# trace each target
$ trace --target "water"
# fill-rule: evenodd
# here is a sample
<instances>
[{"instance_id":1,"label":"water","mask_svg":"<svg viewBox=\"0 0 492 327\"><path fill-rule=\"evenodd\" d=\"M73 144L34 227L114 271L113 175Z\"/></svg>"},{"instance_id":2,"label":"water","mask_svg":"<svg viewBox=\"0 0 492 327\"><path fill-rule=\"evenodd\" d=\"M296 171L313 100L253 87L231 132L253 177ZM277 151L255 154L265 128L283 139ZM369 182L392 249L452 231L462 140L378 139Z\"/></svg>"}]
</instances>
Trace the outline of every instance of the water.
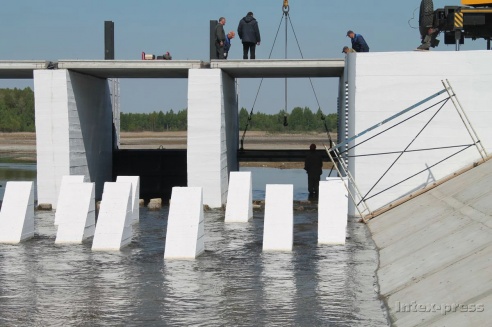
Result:
<instances>
[{"instance_id":1,"label":"water","mask_svg":"<svg viewBox=\"0 0 492 327\"><path fill-rule=\"evenodd\" d=\"M262 253L263 211L255 211L253 220L245 224L224 224L224 211L216 210L205 212L205 253L195 260L183 261L163 260L168 206L158 211L150 211L140 207L140 223L135 225L132 244L118 252L91 252L91 240L79 245L55 245L54 212L36 212L35 238L17 245L0 245L0 326L65 326L69 325L92 326L343 326L386 326L387 322L376 293L374 273L377 266L377 254L364 224L349 219L347 244L343 246L317 246L317 211L296 211L294 215L294 245L292 253ZM261 194L263 188L256 183L271 177L277 173L295 180L297 172L252 169L254 186L256 194ZM302 185L294 185L298 198L303 196Z\"/></svg>"}]
</instances>

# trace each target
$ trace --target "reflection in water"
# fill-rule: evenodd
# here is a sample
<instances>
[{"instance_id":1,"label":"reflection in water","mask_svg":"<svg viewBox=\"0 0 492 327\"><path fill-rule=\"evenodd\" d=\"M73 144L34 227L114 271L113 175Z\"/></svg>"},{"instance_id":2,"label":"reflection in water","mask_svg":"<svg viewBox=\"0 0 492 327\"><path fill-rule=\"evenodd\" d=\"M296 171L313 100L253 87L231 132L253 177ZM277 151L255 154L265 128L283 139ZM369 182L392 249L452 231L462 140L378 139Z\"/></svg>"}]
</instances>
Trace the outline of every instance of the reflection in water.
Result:
<instances>
[{"instance_id":1,"label":"reflection in water","mask_svg":"<svg viewBox=\"0 0 492 327\"><path fill-rule=\"evenodd\" d=\"M135 225L132 243L121 251L109 252L91 252L92 239L77 245L55 245L54 212L36 211L35 238L17 245L0 245L0 326L65 326L69 325L98 326L196 326L386 326L387 322L373 288L377 257L365 225L352 222L348 225L350 238L344 246L317 246L317 211L294 212L294 245L292 253L262 252L263 218L264 212L255 210L253 219L247 223L224 223L224 211L218 210L205 212L205 253L195 260L163 260L168 206L159 211L150 211L140 207L140 223Z\"/></svg>"},{"instance_id":2,"label":"reflection in water","mask_svg":"<svg viewBox=\"0 0 492 327\"><path fill-rule=\"evenodd\" d=\"M291 325L295 325L295 311L296 285L294 277L294 269L292 257L293 253L277 252L264 252L262 255L262 287L263 289L265 318L264 325L271 325L274 323L281 324L285 326Z\"/></svg>"},{"instance_id":3,"label":"reflection in water","mask_svg":"<svg viewBox=\"0 0 492 327\"><path fill-rule=\"evenodd\" d=\"M36 174L37 176L36 168L36 164L23 164L1 163L0 161L0 202L3 200L6 184L9 181L36 181ZM34 183L35 187L34 191L35 201L37 198L37 190L36 183Z\"/></svg>"}]
</instances>

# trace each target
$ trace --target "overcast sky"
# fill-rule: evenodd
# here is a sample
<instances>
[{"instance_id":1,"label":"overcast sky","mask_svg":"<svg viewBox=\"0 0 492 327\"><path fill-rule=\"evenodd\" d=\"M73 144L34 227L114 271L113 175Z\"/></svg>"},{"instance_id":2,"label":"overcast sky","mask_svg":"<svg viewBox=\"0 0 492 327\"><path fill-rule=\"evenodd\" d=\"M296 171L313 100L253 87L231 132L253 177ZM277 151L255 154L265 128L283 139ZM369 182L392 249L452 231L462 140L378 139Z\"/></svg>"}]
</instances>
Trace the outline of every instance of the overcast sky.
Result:
<instances>
[{"instance_id":1,"label":"overcast sky","mask_svg":"<svg viewBox=\"0 0 492 327\"><path fill-rule=\"evenodd\" d=\"M226 17L226 31L237 30L238 21L251 10L259 23L263 43L257 49L257 58L266 59L273 47L272 58L285 58L285 22L282 10L283 0L163 0L159 1L129 0L17 0L2 2L0 17L2 24L0 31L0 60L19 60L104 59L104 21L109 20L115 23L115 58L125 60L140 60L142 51L160 55L168 50L176 60L209 60L209 22L222 16ZM372 51L411 51L420 44L418 25L418 8L421 0L290 0L290 19L305 58L342 58L341 47L351 44L345 34L349 28L364 36ZM123 112L144 112L176 110L187 108L187 79L121 79L121 108ZM284 108L284 79L265 79L254 110L266 113L275 113ZM288 111L297 106L309 106L314 112L318 107L308 79L288 79ZM338 80L334 79L312 79L322 109L325 114L336 112ZM260 83L260 79L239 79L240 106L250 110ZM289 24L288 39L288 58L301 58L296 41ZM0 80L0 88L34 86L31 80ZM486 49L486 41L466 39L462 50ZM230 53L231 60L243 58L240 40L235 38ZM434 0L434 9L449 5L460 5L460 0ZM441 45L431 51L454 51L454 46L445 46L441 36ZM280 33L274 46L274 38L280 25Z\"/></svg>"}]
</instances>

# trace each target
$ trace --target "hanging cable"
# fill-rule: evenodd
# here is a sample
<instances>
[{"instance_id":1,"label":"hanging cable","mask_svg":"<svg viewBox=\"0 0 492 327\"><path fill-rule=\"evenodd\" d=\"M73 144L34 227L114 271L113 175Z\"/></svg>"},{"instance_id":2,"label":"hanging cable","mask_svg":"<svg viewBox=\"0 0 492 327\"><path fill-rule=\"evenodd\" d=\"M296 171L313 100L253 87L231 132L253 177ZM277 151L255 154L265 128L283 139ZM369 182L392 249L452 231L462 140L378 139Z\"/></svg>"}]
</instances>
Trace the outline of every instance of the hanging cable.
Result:
<instances>
[{"instance_id":1,"label":"hanging cable","mask_svg":"<svg viewBox=\"0 0 492 327\"><path fill-rule=\"evenodd\" d=\"M248 117L244 132L243 131L242 137L240 141L240 149L239 149L242 153L244 150L244 142L245 136L249 126L250 121L251 121L255 105L262 85L264 78L262 78L259 85L253 105L248 116ZM282 24L283 19L283 15L282 15L279 26L276 33L272 47L270 51L268 59L270 59L275 45L276 40L278 36L280 28Z\"/></svg>"},{"instance_id":2,"label":"hanging cable","mask_svg":"<svg viewBox=\"0 0 492 327\"><path fill-rule=\"evenodd\" d=\"M284 0L284 4L282 9L285 17L285 59L287 59L288 43L288 28L289 12L290 8L288 4L288 0ZM288 80L289 79L285 78L284 83L284 94L285 106L283 126L286 127L288 126L288 119L287 115L288 107Z\"/></svg>"}]
</instances>

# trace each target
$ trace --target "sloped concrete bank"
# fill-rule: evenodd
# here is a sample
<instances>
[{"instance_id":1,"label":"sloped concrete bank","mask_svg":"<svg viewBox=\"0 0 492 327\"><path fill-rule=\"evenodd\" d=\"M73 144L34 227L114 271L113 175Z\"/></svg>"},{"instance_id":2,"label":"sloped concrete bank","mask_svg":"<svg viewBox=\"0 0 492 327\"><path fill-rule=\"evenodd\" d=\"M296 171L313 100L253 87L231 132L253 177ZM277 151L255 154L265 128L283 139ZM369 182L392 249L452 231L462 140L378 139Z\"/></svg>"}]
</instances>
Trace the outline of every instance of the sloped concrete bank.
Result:
<instances>
[{"instance_id":1,"label":"sloped concrete bank","mask_svg":"<svg viewBox=\"0 0 492 327\"><path fill-rule=\"evenodd\" d=\"M492 161L490 160L475 168L371 220L368 225L375 243L379 251L379 265L377 273L381 296L386 303L393 326L489 326L492 319Z\"/></svg>"}]
</instances>

